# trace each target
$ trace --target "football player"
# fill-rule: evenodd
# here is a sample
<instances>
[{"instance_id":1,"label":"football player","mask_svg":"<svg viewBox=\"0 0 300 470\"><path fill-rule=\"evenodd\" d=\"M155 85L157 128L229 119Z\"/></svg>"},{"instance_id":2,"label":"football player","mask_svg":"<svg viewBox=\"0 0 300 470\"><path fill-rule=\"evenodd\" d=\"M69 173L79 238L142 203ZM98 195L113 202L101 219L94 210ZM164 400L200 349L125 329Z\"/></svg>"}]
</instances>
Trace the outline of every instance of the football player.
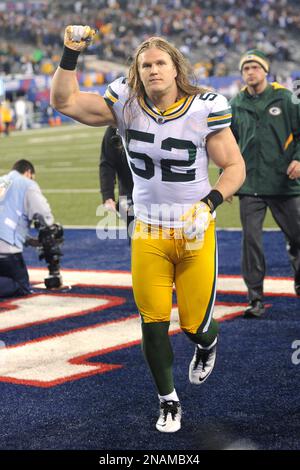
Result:
<instances>
[{"instance_id":1,"label":"football player","mask_svg":"<svg viewBox=\"0 0 300 470\"><path fill-rule=\"evenodd\" d=\"M181 406L174 384L172 367L173 353L168 334L172 301L172 290L175 283L181 328L196 345L194 355L189 368L189 381L194 384L202 384L211 373L215 363L218 328L212 316L216 292L217 260L217 247L215 231L215 208L238 190L245 178L244 162L230 129L231 111L227 101L224 97L193 85L189 80L189 66L180 52L164 39L157 37L151 38L142 43L135 53L127 78L120 78L109 85L104 97L80 91L76 75L77 57L94 35L89 26L68 26L66 30L63 56L52 81L51 100L53 106L61 112L83 123L94 126L113 125L117 127L126 151L134 182L133 199L136 220L132 243L132 272L134 297L141 316L142 330L142 348L158 391L160 411L156 427L160 432L177 432L181 426ZM209 157L224 171L212 190L208 178L208 163Z\"/></svg>"}]
</instances>

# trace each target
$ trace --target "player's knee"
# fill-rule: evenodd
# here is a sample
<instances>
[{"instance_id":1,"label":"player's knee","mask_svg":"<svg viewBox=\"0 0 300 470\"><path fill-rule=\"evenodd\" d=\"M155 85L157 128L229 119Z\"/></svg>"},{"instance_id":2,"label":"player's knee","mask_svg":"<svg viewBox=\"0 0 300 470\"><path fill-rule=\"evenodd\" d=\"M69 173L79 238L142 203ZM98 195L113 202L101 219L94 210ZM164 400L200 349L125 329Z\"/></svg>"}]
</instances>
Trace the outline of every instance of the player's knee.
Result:
<instances>
[{"instance_id":1,"label":"player's knee","mask_svg":"<svg viewBox=\"0 0 300 470\"><path fill-rule=\"evenodd\" d=\"M199 334L203 331L204 325L204 324L195 323L193 324L184 324L180 323L182 324L180 325L183 332L188 335L195 335Z\"/></svg>"},{"instance_id":2,"label":"player's knee","mask_svg":"<svg viewBox=\"0 0 300 470\"><path fill-rule=\"evenodd\" d=\"M167 322L153 322L151 323L142 323L142 327L143 339L151 343L152 347L156 344L160 343L163 338L163 341L167 335L168 337L169 324L171 323Z\"/></svg>"},{"instance_id":3,"label":"player's knee","mask_svg":"<svg viewBox=\"0 0 300 470\"><path fill-rule=\"evenodd\" d=\"M187 329L182 329L183 331L189 339L195 343L200 344L202 343L203 339L203 335L205 335L206 334L201 331L199 331L193 332L185 330Z\"/></svg>"},{"instance_id":4,"label":"player's knee","mask_svg":"<svg viewBox=\"0 0 300 470\"><path fill-rule=\"evenodd\" d=\"M189 339L195 343L203 345L210 344L215 337L217 336L219 329L218 323L213 319L212 319L210 323L208 328L206 328L205 327L207 323L203 322L198 327L194 328L190 328L190 329L182 327L183 332L186 334Z\"/></svg>"},{"instance_id":5,"label":"player's knee","mask_svg":"<svg viewBox=\"0 0 300 470\"><path fill-rule=\"evenodd\" d=\"M170 315L168 312L164 313L158 313L158 311L155 312L143 311L140 308L140 314L142 318L144 324L156 323L163 322L169 322L170 320Z\"/></svg>"}]
</instances>

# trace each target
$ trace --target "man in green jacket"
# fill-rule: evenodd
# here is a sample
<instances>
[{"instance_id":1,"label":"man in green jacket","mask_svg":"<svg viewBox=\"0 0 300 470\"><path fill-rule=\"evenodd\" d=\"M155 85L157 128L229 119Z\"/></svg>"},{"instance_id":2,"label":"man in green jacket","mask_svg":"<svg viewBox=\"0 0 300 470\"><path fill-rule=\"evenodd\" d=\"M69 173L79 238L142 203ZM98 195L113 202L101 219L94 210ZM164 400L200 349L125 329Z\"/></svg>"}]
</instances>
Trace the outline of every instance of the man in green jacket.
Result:
<instances>
[{"instance_id":1,"label":"man in green jacket","mask_svg":"<svg viewBox=\"0 0 300 470\"><path fill-rule=\"evenodd\" d=\"M266 214L267 207L269 207L276 222L286 237L288 250L294 273L294 283L296 295L300 296L300 107L289 90L275 82L269 84L267 77L269 70L269 61L261 51L254 49L245 53L241 58L239 66L245 86L238 95L231 100L233 118L232 129L246 163L246 179L238 193L240 204L240 214L243 232L242 255L242 273L248 289L249 305L243 316L253 318L261 316L265 310L263 302L263 284L265 273L265 262L262 239L263 222Z\"/></svg>"}]
</instances>

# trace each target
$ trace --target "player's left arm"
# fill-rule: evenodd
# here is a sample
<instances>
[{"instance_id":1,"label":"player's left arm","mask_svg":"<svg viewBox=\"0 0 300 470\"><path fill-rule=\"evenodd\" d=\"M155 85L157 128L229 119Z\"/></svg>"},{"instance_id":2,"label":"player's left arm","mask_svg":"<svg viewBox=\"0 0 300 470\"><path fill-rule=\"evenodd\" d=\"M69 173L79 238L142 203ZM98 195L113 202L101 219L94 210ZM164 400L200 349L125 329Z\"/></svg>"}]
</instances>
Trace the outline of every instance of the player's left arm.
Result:
<instances>
[{"instance_id":1,"label":"player's left arm","mask_svg":"<svg viewBox=\"0 0 300 470\"><path fill-rule=\"evenodd\" d=\"M191 239L195 238L203 241L205 232L209 225L212 218L212 214L218 205L232 196L241 186L245 179L245 163L235 139L229 127L227 127L208 135L207 140L207 152L210 157L218 167L222 168L223 171L213 189L200 201L191 207L182 217L184 223L183 230L186 238Z\"/></svg>"},{"instance_id":2,"label":"player's left arm","mask_svg":"<svg viewBox=\"0 0 300 470\"><path fill-rule=\"evenodd\" d=\"M214 211L224 200L228 200L240 188L244 181L246 176L245 163L233 134L229 127L231 114L227 101L223 96L215 102L215 108L210 109L208 125L212 131L206 138L206 147L209 158L220 168L223 170L213 189L197 203L192 206L180 219L184 221L183 230L186 238L191 239L195 238L203 241L205 232L209 226Z\"/></svg>"},{"instance_id":3,"label":"player's left arm","mask_svg":"<svg viewBox=\"0 0 300 470\"><path fill-rule=\"evenodd\" d=\"M212 133L207 136L207 151L210 158L217 166L223 170L213 189L219 191L223 197L223 201L229 198L234 194L235 194L242 185L246 176L245 163L233 134L229 127L227 127Z\"/></svg>"}]
</instances>

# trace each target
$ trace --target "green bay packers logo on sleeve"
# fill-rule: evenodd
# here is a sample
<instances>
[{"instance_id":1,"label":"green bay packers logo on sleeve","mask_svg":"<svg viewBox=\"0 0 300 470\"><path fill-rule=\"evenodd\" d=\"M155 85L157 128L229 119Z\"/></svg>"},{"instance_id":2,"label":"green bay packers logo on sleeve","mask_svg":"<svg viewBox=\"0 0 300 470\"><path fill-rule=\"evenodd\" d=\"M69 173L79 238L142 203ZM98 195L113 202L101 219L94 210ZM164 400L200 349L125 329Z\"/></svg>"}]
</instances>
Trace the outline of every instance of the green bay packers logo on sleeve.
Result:
<instances>
[{"instance_id":1,"label":"green bay packers logo on sleeve","mask_svg":"<svg viewBox=\"0 0 300 470\"><path fill-rule=\"evenodd\" d=\"M273 116L277 116L281 114L282 112L281 108L274 106L275 107L271 107L269 110L269 113Z\"/></svg>"}]
</instances>

